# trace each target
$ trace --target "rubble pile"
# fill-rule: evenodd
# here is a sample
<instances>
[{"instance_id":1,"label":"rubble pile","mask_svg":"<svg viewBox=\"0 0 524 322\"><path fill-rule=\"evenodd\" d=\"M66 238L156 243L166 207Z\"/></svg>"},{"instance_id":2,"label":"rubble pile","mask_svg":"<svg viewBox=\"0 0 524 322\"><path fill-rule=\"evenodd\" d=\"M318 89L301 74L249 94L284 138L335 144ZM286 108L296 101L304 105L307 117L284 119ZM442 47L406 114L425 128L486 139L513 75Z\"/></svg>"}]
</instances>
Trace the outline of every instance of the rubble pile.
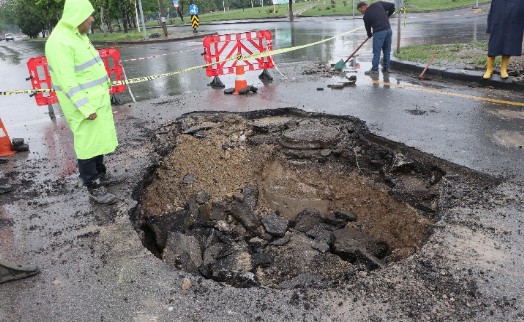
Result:
<instances>
[{"instance_id":1,"label":"rubble pile","mask_svg":"<svg viewBox=\"0 0 524 322\"><path fill-rule=\"evenodd\" d=\"M292 109L282 109L241 114L225 113L191 113L165 127L156 136L157 151L165 156L151 172L140 193L136 216L146 246L164 261L188 272L238 287L268 286L282 288L305 287L331 287L354 275L377 269L411 255L419 249L428 236L433 221L437 216L440 179L444 173L438 167L420 162L372 142L364 124L358 119L312 114Z\"/></svg>"}]
</instances>

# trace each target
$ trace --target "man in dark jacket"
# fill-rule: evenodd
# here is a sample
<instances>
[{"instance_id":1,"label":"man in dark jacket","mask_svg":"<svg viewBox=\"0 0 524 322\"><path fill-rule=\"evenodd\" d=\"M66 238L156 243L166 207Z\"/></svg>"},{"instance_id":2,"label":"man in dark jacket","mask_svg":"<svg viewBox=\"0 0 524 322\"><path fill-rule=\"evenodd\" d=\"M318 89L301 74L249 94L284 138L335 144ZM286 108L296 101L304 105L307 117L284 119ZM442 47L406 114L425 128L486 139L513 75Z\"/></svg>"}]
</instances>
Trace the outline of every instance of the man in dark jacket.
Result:
<instances>
[{"instance_id":1,"label":"man in dark jacket","mask_svg":"<svg viewBox=\"0 0 524 322\"><path fill-rule=\"evenodd\" d=\"M383 53L383 72L387 73L389 68L392 39L392 30L389 22L389 18L395 11L395 7L393 3L379 1L368 6L367 3L363 2L358 3L357 8L364 16L363 17L368 37L373 37L373 52L372 69L365 74L374 74L378 73L378 69L381 50Z\"/></svg>"},{"instance_id":2,"label":"man in dark jacket","mask_svg":"<svg viewBox=\"0 0 524 322\"><path fill-rule=\"evenodd\" d=\"M521 56L522 52L522 45L524 29L524 0L492 0L487 23L487 31L490 35L489 39L488 48L487 68L486 72L483 76L484 79L488 79L492 76L495 58L497 56L502 56L502 62L500 70L500 77L504 79L508 78L507 68L509 63L510 56Z\"/></svg>"}]
</instances>

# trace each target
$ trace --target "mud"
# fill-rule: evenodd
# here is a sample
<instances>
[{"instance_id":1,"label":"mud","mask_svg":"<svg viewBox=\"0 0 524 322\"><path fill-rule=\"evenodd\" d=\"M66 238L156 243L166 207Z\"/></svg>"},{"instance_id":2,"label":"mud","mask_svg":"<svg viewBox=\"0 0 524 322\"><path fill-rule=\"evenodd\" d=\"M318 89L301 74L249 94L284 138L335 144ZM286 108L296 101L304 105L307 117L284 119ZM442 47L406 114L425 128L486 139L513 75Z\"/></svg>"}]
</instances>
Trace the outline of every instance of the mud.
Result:
<instances>
[{"instance_id":1,"label":"mud","mask_svg":"<svg viewBox=\"0 0 524 322\"><path fill-rule=\"evenodd\" d=\"M421 153L415 156L406 155L393 144L374 138L359 119L307 113L292 108L243 114L221 113L199 113L189 114L162 128L155 136L155 148L166 157L151 169L139 194L139 205L136 210L137 226L142 229L143 242L154 254L176 267L191 273L240 287L267 286L282 288L307 287L331 287L352 276L381 268L412 255L423 246L440 214L446 192L442 179L447 173L432 157ZM451 192L452 198L462 199L465 194L463 190Z\"/></svg>"}]
</instances>

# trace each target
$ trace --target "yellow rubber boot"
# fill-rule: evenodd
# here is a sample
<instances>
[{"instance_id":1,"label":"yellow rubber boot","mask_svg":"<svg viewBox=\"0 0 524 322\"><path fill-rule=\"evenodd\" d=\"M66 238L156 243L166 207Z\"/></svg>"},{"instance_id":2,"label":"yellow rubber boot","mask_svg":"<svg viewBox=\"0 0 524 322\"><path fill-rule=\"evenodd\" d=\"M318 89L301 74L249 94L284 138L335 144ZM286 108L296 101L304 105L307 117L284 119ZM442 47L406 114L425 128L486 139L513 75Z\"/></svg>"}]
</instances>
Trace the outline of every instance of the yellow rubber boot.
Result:
<instances>
[{"instance_id":1,"label":"yellow rubber boot","mask_svg":"<svg viewBox=\"0 0 524 322\"><path fill-rule=\"evenodd\" d=\"M507 72L507 70L509 63L510 56L502 56L502 60L500 72L500 77L503 79L507 79L509 76Z\"/></svg>"},{"instance_id":2,"label":"yellow rubber boot","mask_svg":"<svg viewBox=\"0 0 524 322\"><path fill-rule=\"evenodd\" d=\"M495 57L488 56L487 61L487 65L485 74L483 75L483 79L490 79L493 73L493 72Z\"/></svg>"}]
</instances>

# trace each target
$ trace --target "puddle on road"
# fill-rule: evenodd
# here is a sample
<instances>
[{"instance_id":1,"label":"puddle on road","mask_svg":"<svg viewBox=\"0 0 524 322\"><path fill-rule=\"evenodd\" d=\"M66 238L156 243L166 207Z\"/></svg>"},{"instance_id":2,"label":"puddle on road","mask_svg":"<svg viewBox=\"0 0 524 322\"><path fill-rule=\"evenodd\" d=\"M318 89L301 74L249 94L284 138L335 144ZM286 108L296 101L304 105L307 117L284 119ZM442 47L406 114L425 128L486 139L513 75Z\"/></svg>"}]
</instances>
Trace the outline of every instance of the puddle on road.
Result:
<instances>
[{"instance_id":1,"label":"puddle on road","mask_svg":"<svg viewBox=\"0 0 524 322\"><path fill-rule=\"evenodd\" d=\"M156 148L164 157L150 172L139 192L139 203L134 215L141 230L144 245L164 261L190 273L239 287L267 286L280 288L333 286L361 271L379 269L390 263L404 259L418 250L427 238L433 221L437 217L439 186L443 171L423 160L415 160L365 139L369 133L363 122L353 118L306 113L295 109L280 109L239 114L225 113L191 113L160 130L155 139Z\"/></svg>"}]
</instances>

